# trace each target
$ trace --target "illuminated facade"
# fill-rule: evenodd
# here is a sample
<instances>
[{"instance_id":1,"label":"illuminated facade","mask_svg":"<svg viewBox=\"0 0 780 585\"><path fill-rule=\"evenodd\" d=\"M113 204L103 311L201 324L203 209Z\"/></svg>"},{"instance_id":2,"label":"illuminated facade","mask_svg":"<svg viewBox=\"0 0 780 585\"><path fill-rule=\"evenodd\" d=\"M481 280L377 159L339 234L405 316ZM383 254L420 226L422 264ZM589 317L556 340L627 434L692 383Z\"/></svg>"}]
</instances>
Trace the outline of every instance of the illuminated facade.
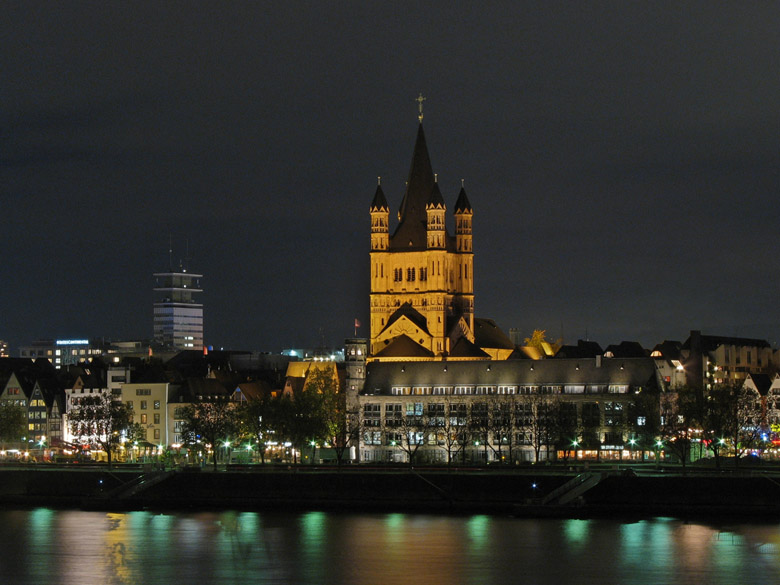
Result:
<instances>
[{"instance_id":1,"label":"illuminated facade","mask_svg":"<svg viewBox=\"0 0 780 585\"><path fill-rule=\"evenodd\" d=\"M200 285L201 275L188 272L183 267L181 270L154 274L156 281L154 291L158 294L154 304L154 341L165 347L180 350L200 350L203 346L203 305L195 301L195 295L202 292Z\"/></svg>"},{"instance_id":2,"label":"illuminated facade","mask_svg":"<svg viewBox=\"0 0 780 585\"><path fill-rule=\"evenodd\" d=\"M54 339L34 341L31 345L20 347L19 357L34 359L47 358L58 370L64 366L77 364L81 361L102 355L106 350L107 344L100 340L78 339Z\"/></svg>"},{"instance_id":3,"label":"illuminated facade","mask_svg":"<svg viewBox=\"0 0 780 585\"><path fill-rule=\"evenodd\" d=\"M455 235L450 234L447 227L447 208L431 166L420 114L420 119L407 186L398 213L398 226L390 233L390 210L380 184L377 188L370 209L371 221L370 354L375 359L391 359L398 357L427 359L451 356L459 342L470 347L475 341L473 252L472 247L472 209L464 189L460 190L454 208ZM488 356L467 350L484 359Z\"/></svg>"},{"instance_id":4,"label":"illuminated facade","mask_svg":"<svg viewBox=\"0 0 780 585\"><path fill-rule=\"evenodd\" d=\"M599 356L588 359L516 359L482 362L455 361L390 363L368 362L364 388L359 397L359 409L362 425L360 456L362 461L408 461L412 457L419 463L477 462L496 461L511 463L567 457L574 459L641 460L651 457L658 413L657 402L662 385L653 358L608 359Z\"/></svg>"}]
</instances>

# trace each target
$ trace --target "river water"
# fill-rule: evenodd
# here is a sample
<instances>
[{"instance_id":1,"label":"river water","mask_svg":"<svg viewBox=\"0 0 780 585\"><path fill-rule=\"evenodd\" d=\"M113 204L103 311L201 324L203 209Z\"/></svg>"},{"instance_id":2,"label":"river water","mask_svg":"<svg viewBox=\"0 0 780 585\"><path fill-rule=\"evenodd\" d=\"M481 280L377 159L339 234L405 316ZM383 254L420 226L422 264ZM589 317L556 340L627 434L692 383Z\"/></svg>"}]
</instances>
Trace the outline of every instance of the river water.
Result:
<instances>
[{"instance_id":1,"label":"river water","mask_svg":"<svg viewBox=\"0 0 780 585\"><path fill-rule=\"evenodd\" d=\"M638 521L553 519L522 519L482 515L452 516L405 514L369 514L216 512L182 513L65 511L41 509L0 511L0 581L3 585L184 584L288 583L301 585L398 584L428 585L560 584L716 584L733 585L751 582L776 583L780 572L780 524L728 524L685 522L664 517Z\"/></svg>"}]
</instances>

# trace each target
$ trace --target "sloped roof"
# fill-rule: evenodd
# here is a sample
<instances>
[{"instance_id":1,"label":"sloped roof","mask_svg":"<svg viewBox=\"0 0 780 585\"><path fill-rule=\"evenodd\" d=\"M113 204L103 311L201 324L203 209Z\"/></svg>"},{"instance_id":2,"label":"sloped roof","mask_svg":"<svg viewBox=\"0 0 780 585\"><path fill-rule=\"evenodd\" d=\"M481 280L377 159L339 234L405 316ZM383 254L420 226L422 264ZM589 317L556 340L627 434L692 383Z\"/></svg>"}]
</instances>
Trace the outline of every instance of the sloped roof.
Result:
<instances>
[{"instance_id":1,"label":"sloped roof","mask_svg":"<svg viewBox=\"0 0 780 585\"><path fill-rule=\"evenodd\" d=\"M390 344L374 355L379 358L386 357L433 357L434 355L431 351L417 343L405 335L401 335L393 340Z\"/></svg>"},{"instance_id":2,"label":"sloped roof","mask_svg":"<svg viewBox=\"0 0 780 585\"><path fill-rule=\"evenodd\" d=\"M746 347L770 348L770 344L766 340L760 339L745 338L724 336L701 335L700 337L703 351L708 352L715 351L720 345L730 345ZM690 350L691 340L690 336L683 345L683 349Z\"/></svg>"},{"instance_id":3,"label":"sloped roof","mask_svg":"<svg viewBox=\"0 0 780 585\"><path fill-rule=\"evenodd\" d=\"M542 352L538 348L529 346L517 346L507 359L513 360L520 359L524 359L539 360L543 358Z\"/></svg>"},{"instance_id":4,"label":"sloped roof","mask_svg":"<svg viewBox=\"0 0 780 585\"><path fill-rule=\"evenodd\" d=\"M611 352L613 358L635 358L646 357L647 353L642 346L637 342L627 341L623 341L619 344L615 345L609 345L604 351L605 355Z\"/></svg>"},{"instance_id":5,"label":"sloped roof","mask_svg":"<svg viewBox=\"0 0 780 585\"><path fill-rule=\"evenodd\" d=\"M496 324L492 319L482 318L474 318L474 333L476 346L486 348L514 349L515 345Z\"/></svg>"},{"instance_id":6,"label":"sloped roof","mask_svg":"<svg viewBox=\"0 0 780 585\"><path fill-rule=\"evenodd\" d=\"M213 396L228 397L232 394L235 388L227 388L219 381L212 378L205 378L194 377L186 379L182 394L191 400L195 400L199 396L209 397Z\"/></svg>"},{"instance_id":7,"label":"sloped roof","mask_svg":"<svg viewBox=\"0 0 780 585\"><path fill-rule=\"evenodd\" d=\"M552 359L535 361L523 360L477 361L464 361L372 362L367 365L367 376L363 394L390 395L392 386L458 385L527 385L531 386L577 384L594 384L603 385L616 384L647 388L653 392L660 389L655 361L651 358L627 358L622 360L602 360L600 365L593 359Z\"/></svg>"},{"instance_id":8,"label":"sloped roof","mask_svg":"<svg viewBox=\"0 0 780 585\"><path fill-rule=\"evenodd\" d=\"M476 345L464 337L460 337L451 350L449 354L453 358L457 357L462 358L468 357L481 358L487 358L491 357Z\"/></svg>"},{"instance_id":9,"label":"sloped roof","mask_svg":"<svg viewBox=\"0 0 780 585\"><path fill-rule=\"evenodd\" d=\"M267 382L260 380L239 383L237 387L248 401L255 401L270 396L272 393L272 388Z\"/></svg>"},{"instance_id":10,"label":"sloped roof","mask_svg":"<svg viewBox=\"0 0 780 585\"><path fill-rule=\"evenodd\" d=\"M658 344L653 348L652 352L660 352L663 358L670 360L677 360L681 359L682 343L678 341L664 340L662 343Z\"/></svg>"},{"instance_id":11,"label":"sloped roof","mask_svg":"<svg viewBox=\"0 0 780 585\"><path fill-rule=\"evenodd\" d=\"M390 316L386 325L382 330L382 333L389 328L399 319L405 316L413 323L422 330L428 334L430 334L427 325L427 319L408 302L405 302L395 311Z\"/></svg>"},{"instance_id":12,"label":"sloped roof","mask_svg":"<svg viewBox=\"0 0 780 585\"><path fill-rule=\"evenodd\" d=\"M578 340L577 345L563 345L555 355L555 358L594 358L598 355L603 355L604 352L598 343L591 341Z\"/></svg>"}]
</instances>

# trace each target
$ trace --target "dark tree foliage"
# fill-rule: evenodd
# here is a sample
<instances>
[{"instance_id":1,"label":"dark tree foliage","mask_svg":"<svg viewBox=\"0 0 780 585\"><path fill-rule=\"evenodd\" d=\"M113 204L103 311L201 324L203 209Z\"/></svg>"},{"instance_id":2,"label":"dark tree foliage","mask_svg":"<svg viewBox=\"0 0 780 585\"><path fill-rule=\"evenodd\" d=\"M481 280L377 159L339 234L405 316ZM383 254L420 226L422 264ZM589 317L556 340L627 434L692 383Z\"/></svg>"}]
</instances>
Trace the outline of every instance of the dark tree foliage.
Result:
<instances>
[{"instance_id":1,"label":"dark tree foliage","mask_svg":"<svg viewBox=\"0 0 780 585\"><path fill-rule=\"evenodd\" d=\"M219 399L214 401L191 404L184 409L183 418L182 435L186 444L197 449L201 449L209 445L211 446L213 466L217 470L217 455L220 445L239 433L240 425L240 419L236 404L226 399Z\"/></svg>"},{"instance_id":2,"label":"dark tree foliage","mask_svg":"<svg viewBox=\"0 0 780 585\"><path fill-rule=\"evenodd\" d=\"M4 449L7 442L19 443L26 432L27 416L24 407L7 401L0 401L0 440Z\"/></svg>"}]
</instances>

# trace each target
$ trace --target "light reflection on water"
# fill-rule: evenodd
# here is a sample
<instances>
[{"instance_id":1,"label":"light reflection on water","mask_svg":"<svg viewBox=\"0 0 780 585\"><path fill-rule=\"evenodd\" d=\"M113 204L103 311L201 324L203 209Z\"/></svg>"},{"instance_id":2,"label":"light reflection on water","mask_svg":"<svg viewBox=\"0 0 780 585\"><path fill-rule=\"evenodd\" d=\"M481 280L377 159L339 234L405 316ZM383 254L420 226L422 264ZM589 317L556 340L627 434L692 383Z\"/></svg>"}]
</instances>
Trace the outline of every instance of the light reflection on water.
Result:
<instances>
[{"instance_id":1,"label":"light reflection on water","mask_svg":"<svg viewBox=\"0 0 780 585\"><path fill-rule=\"evenodd\" d=\"M483 585L517 583L639 584L652 583L680 584L705 583L729 585L750 581L774 582L780 571L780 524L748 524L721 526L660 518L631 522L604 520L519 519L480 515L459 517L400 514L368 514L215 512L161 514L149 512L109 513L41 509L0 511L0 583L11 585L57 583L65 585L116 584L231 584L235 583L360 584L384 585L397 583Z\"/></svg>"}]
</instances>

